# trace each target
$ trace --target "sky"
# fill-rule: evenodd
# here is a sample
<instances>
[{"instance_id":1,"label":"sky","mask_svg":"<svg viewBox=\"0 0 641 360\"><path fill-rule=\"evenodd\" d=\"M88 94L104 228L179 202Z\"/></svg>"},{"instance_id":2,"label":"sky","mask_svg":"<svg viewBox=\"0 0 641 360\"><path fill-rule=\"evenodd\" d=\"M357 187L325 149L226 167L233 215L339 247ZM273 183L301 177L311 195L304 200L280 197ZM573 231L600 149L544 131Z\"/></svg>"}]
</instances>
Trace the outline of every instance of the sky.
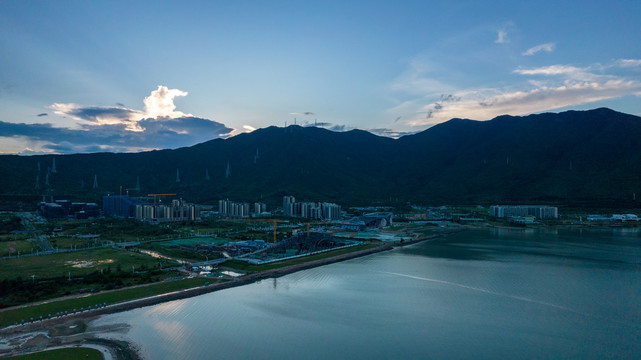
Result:
<instances>
[{"instance_id":1,"label":"sky","mask_svg":"<svg viewBox=\"0 0 641 360\"><path fill-rule=\"evenodd\" d=\"M225 138L267 126L314 125L337 131L359 128L379 135L396 137L421 131L455 117L486 121L503 114L515 115L606 107L641 116L641 1L409 1L132 1L52 1L0 0L0 153L30 154L110 151L129 152L188 146L216 138Z\"/></svg>"}]
</instances>

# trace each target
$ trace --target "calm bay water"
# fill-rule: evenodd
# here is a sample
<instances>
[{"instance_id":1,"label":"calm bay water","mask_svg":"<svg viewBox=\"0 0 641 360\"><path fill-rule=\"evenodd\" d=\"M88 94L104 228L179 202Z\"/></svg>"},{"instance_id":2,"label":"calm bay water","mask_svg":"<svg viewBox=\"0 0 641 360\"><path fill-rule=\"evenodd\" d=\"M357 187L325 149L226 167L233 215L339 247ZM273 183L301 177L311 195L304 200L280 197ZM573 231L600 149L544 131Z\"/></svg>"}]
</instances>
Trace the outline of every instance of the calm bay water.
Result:
<instances>
[{"instance_id":1,"label":"calm bay water","mask_svg":"<svg viewBox=\"0 0 641 360\"><path fill-rule=\"evenodd\" d=\"M351 359L426 358L639 358L641 353L641 234L635 231L521 230L490 229L461 232L439 239L293 274L283 277L187 299L102 317L96 324L127 323L132 327L126 334L107 334L106 337L125 339L134 343L146 359L243 359L247 358L310 359L347 358Z\"/></svg>"}]
</instances>

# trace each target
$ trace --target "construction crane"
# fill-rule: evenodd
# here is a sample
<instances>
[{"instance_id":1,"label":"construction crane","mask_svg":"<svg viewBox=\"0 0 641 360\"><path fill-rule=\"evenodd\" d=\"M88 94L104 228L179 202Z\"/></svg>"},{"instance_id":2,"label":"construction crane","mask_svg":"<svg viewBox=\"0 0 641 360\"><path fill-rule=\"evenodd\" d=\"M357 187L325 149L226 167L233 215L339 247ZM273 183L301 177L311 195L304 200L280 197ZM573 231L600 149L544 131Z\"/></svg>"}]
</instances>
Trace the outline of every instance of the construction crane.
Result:
<instances>
[{"instance_id":1,"label":"construction crane","mask_svg":"<svg viewBox=\"0 0 641 360\"><path fill-rule=\"evenodd\" d=\"M273 223L273 241L274 247L276 243L277 227L277 223L287 222L286 220L274 219L250 219L252 220L247 220L245 221L256 222L269 222Z\"/></svg>"},{"instance_id":2,"label":"construction crane","mask_svg":"<svg viewBox=\"0 0 641 360\"><path fill-rule=\"evenodd\" d=\"M122 196L123 186L120 186L119 197L119 213L121 216L123 211L122 206ZM127 188L126 191L126 196L129 196L129 190L140 190L136 188Z\"/></svg>"},{"instance_id":3,"label":"construction crane","mask_svg":"<svg viewBox=\"0 0 641 360\"><path fill-rule=\"evenodd\" d=\"M154 200L154 205L156 205L156 199L157 197L166 196L174 196L178 194L172 193L165 193L163 194L147 194L147 196L153 196Z\"/></svg>"}]
</instances>

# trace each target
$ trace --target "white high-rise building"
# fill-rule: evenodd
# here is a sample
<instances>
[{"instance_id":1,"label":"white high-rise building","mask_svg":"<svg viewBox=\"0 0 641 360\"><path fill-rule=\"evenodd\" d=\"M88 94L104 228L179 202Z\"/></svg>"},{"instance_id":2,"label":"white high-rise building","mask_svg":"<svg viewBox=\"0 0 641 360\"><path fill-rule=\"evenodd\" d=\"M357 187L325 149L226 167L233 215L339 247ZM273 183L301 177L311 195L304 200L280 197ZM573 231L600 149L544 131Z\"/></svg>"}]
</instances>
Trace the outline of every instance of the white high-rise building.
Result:
<instances>
[{"instance_id":1,"label":"white high-rise building","mask_svg":"<svg viewBox=\"0 0 641 360\"><path fill-rule=\"evenodd\" d=\"M295 200L294 196L284 196L283 199L283 212L285 216L294 216L294 206Z\"/></svg>"}]
</instances>

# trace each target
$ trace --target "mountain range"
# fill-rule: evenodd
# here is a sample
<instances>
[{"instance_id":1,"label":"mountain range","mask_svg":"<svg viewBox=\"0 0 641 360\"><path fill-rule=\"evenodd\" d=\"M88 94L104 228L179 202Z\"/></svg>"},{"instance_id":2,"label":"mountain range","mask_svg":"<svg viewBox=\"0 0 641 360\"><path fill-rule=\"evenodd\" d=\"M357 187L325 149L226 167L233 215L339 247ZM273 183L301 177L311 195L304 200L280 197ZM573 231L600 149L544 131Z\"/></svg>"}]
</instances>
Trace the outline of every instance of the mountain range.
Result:
<instances>
[{"instance_id":1,"label":"mountain range","mask_svg":"<svg viewBox=\"0 0 641 360\"><path fill-rule=\"evenodd\" d=\"M118 194L143 195L150 193L175 193L186 200L199 203L212 203L221 198L243 201L262 201L279 205L283 195L294 195L299 200L336 202L344 206L386 203L454 204L531 203L566 205L634 206L637 192L641 196L641 118L604 108L594 110L536 114L521 117L501 116L488 121L453 119L418 133L395 139L379 136L360 130L337 132L315 127L270 127L224 139L216 139L185 148L136 153L104 153L30 156L0 155L0 182L4 196L53 194L57 198L69 198L76 201L98 199L107 193ZM54 158L56 172L50 172L47 187L47 168L53 169Z\"/></svg>"}]
</instances>

